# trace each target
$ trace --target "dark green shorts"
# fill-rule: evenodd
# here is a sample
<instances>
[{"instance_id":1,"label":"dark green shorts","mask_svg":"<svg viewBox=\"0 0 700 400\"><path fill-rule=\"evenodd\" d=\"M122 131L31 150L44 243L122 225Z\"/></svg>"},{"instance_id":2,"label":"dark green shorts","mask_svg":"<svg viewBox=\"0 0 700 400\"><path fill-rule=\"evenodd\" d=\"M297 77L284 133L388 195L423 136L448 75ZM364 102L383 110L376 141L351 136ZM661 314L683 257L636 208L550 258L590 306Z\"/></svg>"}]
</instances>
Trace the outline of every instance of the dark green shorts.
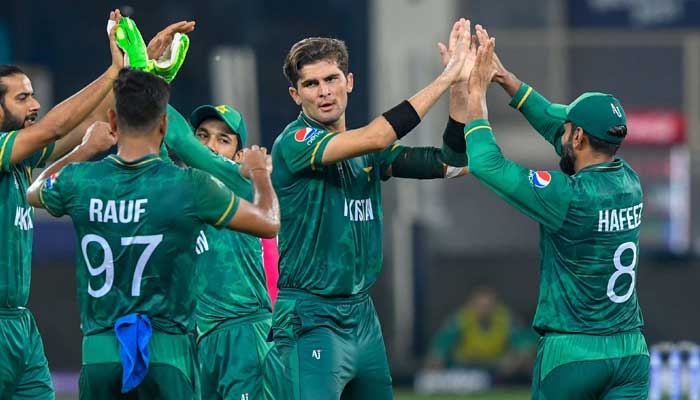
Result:
<instances>
[{"instance_id":1,"label":"dark green shorts","mask_svg":"<svg viewBox=\"0 0 700 400\"><path fill-rule=\"evenodd\" d=\"M273 360L275 353L270 353L273 343L267 341L272 322L271 315L267 312L261 315L256 315L251 318L233 319L222 323L199 340L198 347L198 355L200 370L200 379L202 391L202 399L207 400L230 399L234 400L249 399L274 399L271 385L277 384L274 376L268 377L267 372L281 374L281 366L278 361Z\"/></svg>"},{"instance_id":2,"label":"dark green shorts","mask_svg":"<svg viewBox=\"0 0 700 400\"><path fill-rule=\"evenodd\" d=\"M275 307L273 330L275 344L274 348L284 367L284 379L280 392L276 394L279 398L299 400L338 399L349 400L358 399L388 400L393 398L391 378L379 320L369 295L365 294L342 298L323 298L298 290L282 289L279 293Z\"/></svg>"},{"instance_id":3,"label":"dark green shorts","mask_svg":"<svg viewBox=\"0 0 700 400\"><path fill-rule=\"evenodd\" d=\"M122 372L118 342L112 331L83 337L83 360L79 382L80 399L184 399L200 399L199 379L196 356L196 346L192 335L173 335L155 330L149 342L149 370L143 381L135 388L125 394L121 394Z\"/></svg>"},{"instance_id":4,"label":"dark green shorts","mask_svg":"<svg viewBox=\"0 0 700 400\"><path fill-rule=\"evenodd\" d=\"M54 399L54 392L47 360L45 356L42 340L35 321L30 311L25 308L12 309L0 308L0 399Z\"/></svg>"},{"instance_id":5,"label":"dark green shorts","mask_svg":"<svg viewBox=\"0 0 700 400\"><path fill-rule=\"evenodd\" d=\"M646 400L648 396L649 372L649 358L641 334L619 335L597 337L585 335L560 335L553 341L547 341L547 335L540 340L533 376L532 399L539 400L565 399L569 400L588 399L602 399L606 400L625 399ZM609 358L603 356L610 353Z\"/></svg>"}]
</instances>

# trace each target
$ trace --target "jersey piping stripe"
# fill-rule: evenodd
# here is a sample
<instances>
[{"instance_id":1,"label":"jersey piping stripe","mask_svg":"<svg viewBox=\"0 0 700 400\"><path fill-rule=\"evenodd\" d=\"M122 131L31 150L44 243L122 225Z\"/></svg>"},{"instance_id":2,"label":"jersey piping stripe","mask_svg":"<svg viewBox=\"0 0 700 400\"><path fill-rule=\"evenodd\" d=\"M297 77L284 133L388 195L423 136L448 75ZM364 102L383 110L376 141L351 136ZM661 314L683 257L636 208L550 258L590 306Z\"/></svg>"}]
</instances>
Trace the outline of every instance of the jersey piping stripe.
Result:
<instances>
[{"instance_id":1,"label":"jersey piping stripe","mask_svg":"<svg viewBox=\"0 0 700 400\"><path fill-rule=\"evenodd\" d=\"M53 211L51 209L44 200L43 193L44 187L45 189L46 182L44 182L39 189L39 200L43 207L45 209L52 215L57 217L59 215Z\"/></svg>"},{"instance_id":2,"label":"jersey piping stripe","mask_svg":"<svg viewBox=\"0 0 700 400\"><path fill-rule=\"evenodd\" d=\"M323 142L325 140L330 136L334 134L336 132L329 132L329 133L319 140L312 153L310 161L311 168L312 170L316 170L314 163L316 154L320 146Z\"/></svg>"},{"instance_id":3,"label":"jersey piping stripe","mask_svg":"<svg viewBox=\"0 0 700 400\"><path fill-rule=\"evenodd\" d=\"M44 147L40 158L36 165L39 166L44 161L44 157L46 156L48 150L48 146Z\"/></svg>"},{"instance_id":4,"label":"jersey piping stripe","mask_svg":"<svg viewBox=\"0 0 700 400\"><path fill-rule=\"evenodd\" d=\"M394 150L401 145L399 142L397 142L392 146L391 151L393 151Z\"/></svg>"},{"instance_id":5,"label":"jersey piping stripe","mask_svg":"<svg viewBox=\"0 0 700 400\"><path fill-rule=\"evenodd\" d=\"M144 160L135 164L129 164L125 163L113 156L109 156L110 160L111 159L120 165L127 167L136 167L141 166L153 161L160 160L160 157L152 158L153 159Z\"/></svg>"},{"instance_id":6,"label":"jersey piping stripe","mask_svg":"<svg viewBox=\"0 0 700 400\"><path fill-rule=\"evenodd\" d=\"M526 92L523 96L519 103L517 104L516 109L516 110L520 110L521 107L532 92L532 87L528 87L527 91Z\"/></svg>"},{"instance_id":7,"label":"jersey piping stripe","mask_svg":"<svg viewBox=\"0 0 700 400\"><path fill-rule=\"evenodd\" d=\"M215 224L215 226L219 226L225 219L228 214L231 210L233 206L235 198L235 194L232 194L230 202L227 208L220 218L219 218Z\"/></svg>"},{"instance_id":8,"label":"jersey piping stripe","mask_svg":"<svg viewBox=\"0 0 700 400\"><path fill-rule=\"evenodd\" d=\"M6 137L0 149L0 170L2 167L3 159L6 146L12 135L16 134L17 131L11 131Z\"/></svg>"},{"instance_id":9,"label":"jersey piping stripe","mask_svg":"<svg viewBox=\"0 0 700 400\"><path fill-rule=\"evenodd\" d=\"M492 130L490 126L488 125L480 125L470 129L466 132L464 136L465 138L475 130L484 129Z\"/></svg>"}]
</instances>

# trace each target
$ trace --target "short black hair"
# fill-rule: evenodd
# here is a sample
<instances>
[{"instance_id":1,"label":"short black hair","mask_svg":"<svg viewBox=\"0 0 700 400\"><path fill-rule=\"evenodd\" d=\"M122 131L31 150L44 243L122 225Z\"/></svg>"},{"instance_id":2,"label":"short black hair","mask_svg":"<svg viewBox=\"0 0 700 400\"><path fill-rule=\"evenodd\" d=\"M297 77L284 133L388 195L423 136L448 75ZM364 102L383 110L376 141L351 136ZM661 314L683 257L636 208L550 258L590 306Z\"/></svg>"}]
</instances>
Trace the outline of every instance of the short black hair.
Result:
<instances>
[{"instance_id":1,"label":"short black hair","mask_svg":"<svg viewBox=\"0 0 700 400\"><path fill-rule=\"evenodd\" d=\"M582 129L584 134L587 138L589 143L594 151L601 154L612 157L616 154L620 147L620 144L611 143L598 138L588 133ZM627 129L625 125L611 127L606 134L616 137L626 137ZM572 133L579 127L572 122L572 127L571 131Z\"/></svg>"},{"instance_id":2,"label":"short black hair","mask_svg":"<svg viewBox=\"0 0 700 400\"><path fill-rule=\"evenodd\" d=\"M26 75L26 74L19 66L10 64L0 64L0 79L4 77L21 74ZM0 80L0 104L5 105L5 96L7 92L7 86Z\"/></svg>"},{"instance_id":3,"label":"short black hair","mask_svg":"<svg viewBox=\"0 0 700 400\"><path fill-rule=\"evenodd\" d=\"M116 106L117 122L119 126L127 130L145 133L153 129L165 113L170 95L170 86L165 80L153 74L129 68L124 68L120 72L113 86Z\"/></svg>"},{"instance_id":4,"label":"short black hair","mask_svg":"<svg viewBox=\"0 0 700 400\"><path fill-rule=\"evenodd\" d=\"M293 87L297 87L301 69L306 65L325 60L335 61L344 75L348 75L348 66L349 60L348 51L345 42L339 39L324 37L310 37L302 40L294 44L287 55L284 62L283 69L283 73Z\"/></svg>"}]
</instances>

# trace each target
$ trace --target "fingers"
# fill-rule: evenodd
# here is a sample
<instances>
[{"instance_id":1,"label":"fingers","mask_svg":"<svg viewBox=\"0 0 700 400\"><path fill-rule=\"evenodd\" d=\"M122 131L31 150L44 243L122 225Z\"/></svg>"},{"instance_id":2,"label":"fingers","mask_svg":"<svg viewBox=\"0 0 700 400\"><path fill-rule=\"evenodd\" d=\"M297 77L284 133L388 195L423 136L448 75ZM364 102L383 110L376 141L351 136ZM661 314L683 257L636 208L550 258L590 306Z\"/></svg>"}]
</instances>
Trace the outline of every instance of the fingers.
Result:
<instances>
[{"instance_id":1,"label":"fingers","mask_svg":"<svg viewBox=\"0 0 700 400\"><path fill-rule=\"evenodd\" d=\"M447 47L441 42L438 42L438 47L443 64L447 64L447 63L449 59L449 55Z\"/></svg>"}]
</instances>

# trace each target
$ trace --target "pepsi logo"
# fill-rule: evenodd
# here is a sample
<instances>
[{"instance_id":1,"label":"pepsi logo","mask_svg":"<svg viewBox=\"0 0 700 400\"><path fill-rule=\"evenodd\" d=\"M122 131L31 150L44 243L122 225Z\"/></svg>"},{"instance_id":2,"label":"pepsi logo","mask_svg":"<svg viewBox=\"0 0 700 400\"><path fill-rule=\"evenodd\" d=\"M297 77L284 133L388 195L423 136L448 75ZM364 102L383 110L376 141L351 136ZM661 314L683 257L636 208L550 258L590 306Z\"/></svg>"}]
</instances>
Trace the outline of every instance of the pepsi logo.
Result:
<instances>
[{"instance_id":1,"label":"pepsi logo","mask_svg":"<svg viewBox=\"0 0 700 400\"><path fill-rule=\"evenodd\" d=\"M308 128L303 128L297 131L294 136L296 141L301 142L303 142L309 138L315 133L315 129L307 127Z\"/></svg>"},{"instance_id":2,"label":"pepsi logo","mask_svg":"<svg viewBox=\"0 0 700 400\"><path fill-rule=\"evenodd\" d=\"M547 187L550 183L552 178L550 173L546 171L532 171L530 177L533 185L537 188L543 188Z\"/></svg>"}]
</instances>

